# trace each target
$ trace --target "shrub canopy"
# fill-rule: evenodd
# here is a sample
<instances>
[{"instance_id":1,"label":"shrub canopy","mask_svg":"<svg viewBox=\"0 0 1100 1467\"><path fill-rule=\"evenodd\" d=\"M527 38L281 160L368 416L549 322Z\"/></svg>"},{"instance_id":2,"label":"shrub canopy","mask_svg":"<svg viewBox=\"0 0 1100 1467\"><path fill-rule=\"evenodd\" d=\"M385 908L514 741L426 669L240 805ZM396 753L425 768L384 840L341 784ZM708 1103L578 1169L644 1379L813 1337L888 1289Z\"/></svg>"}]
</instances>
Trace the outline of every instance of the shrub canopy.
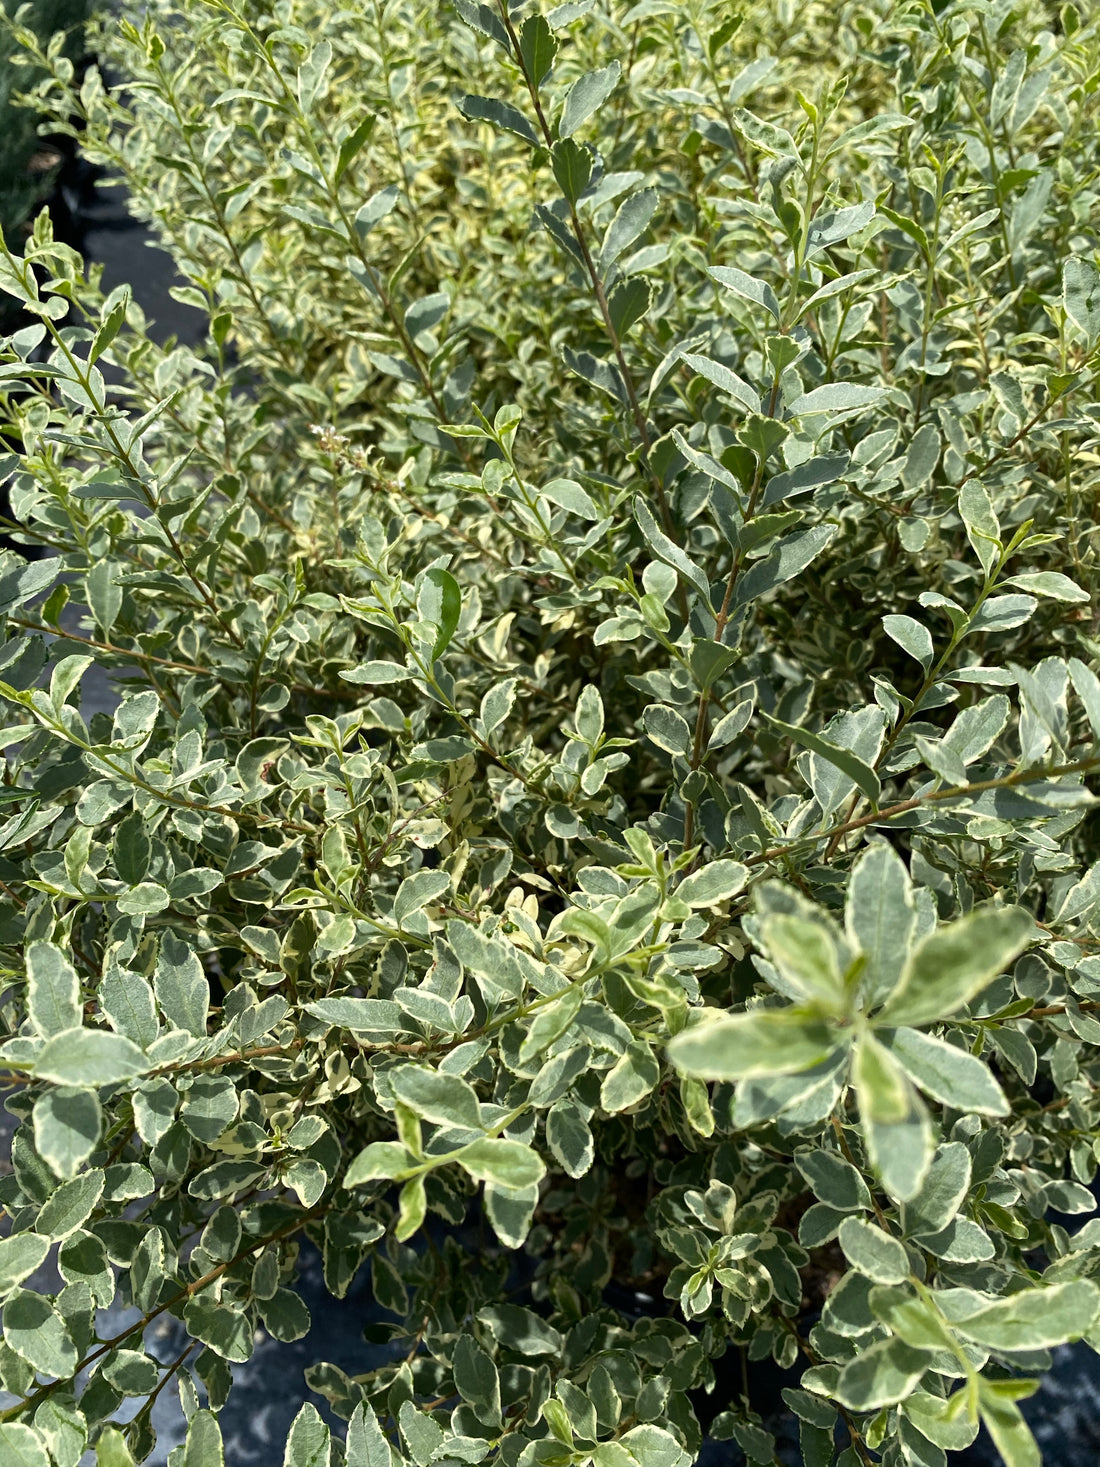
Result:
<instances>
[{"instance_id":1,"label":"shrub canopy","mask_svg":"<svg viewBox=\"0 0 1100 1467\"><path fill-rule=\"evenodd\" d=\"M209 328L199 345L157 344L126 288L106 296L40 216L23 260L4 248L0 284L38 322L6 341L0 388L11 500L22 540L53 557L0 560L7 777L0 834L4 1084L18 1127L0 1193L4 1460L72 1467L89 1441L106 1467L147 1458L156 1393L177 1384L190 1425L172 1467L223 1461L218 1414L258 1329L292 1341L310 1325L294 1280L308 1239L337 1297L368 1267L392 1362L353 1376L319 1359L306 1374L348 1433L303 1407L286 1444L286 1466L683 1467L700 1449L699 1412L755 1462L773 1462L774 1442L740 1390L707 1396L726 1353L795 1366L803 1463L939 1467L984 1424L1011 1467L1038 1461L1019 1407L1061 1341L1100 1338L1100 1239L1089 1186L1097 1169L1100 887L1092 776L1100 765L1096 622L1098 22L1069 6L760 0L741 15L705 0L537 4L161 0L142 20L104 21L94 41L124 90L19 37L46 76L37 103L123 179L181 270ZM81 712L93 666L120 690L117 712ZM144 1327L179 1319L183 1352L162 1363ZM632 1311L606 1301L609 1280L656 1301ZM106 1338L96 1314L117 1298L132 1322Z\"/></svg>"},{"instance_id":2,"label":"shrub canopy","mask_svg":"<svg viewBox=\"0 0 1100 1467\"><path fill-rule=\"evenodd\" d=\"M0 214L0 225L11 246L18 248L35 206L49 190L55 159L52 150L41 149L37 141L35 110L18 105L20 95L45 73L25 69L29 58L3 21L18 12L21 25L31 30L36 42L70 58L79 55L81 47L81 26L87 11L86 0L33 0L20 6L17 0L4 0L0 7ZM7 297L0 304L0 325L11 325L5 318L11 314L14 303Z\"/></svg>"}]
</instances>

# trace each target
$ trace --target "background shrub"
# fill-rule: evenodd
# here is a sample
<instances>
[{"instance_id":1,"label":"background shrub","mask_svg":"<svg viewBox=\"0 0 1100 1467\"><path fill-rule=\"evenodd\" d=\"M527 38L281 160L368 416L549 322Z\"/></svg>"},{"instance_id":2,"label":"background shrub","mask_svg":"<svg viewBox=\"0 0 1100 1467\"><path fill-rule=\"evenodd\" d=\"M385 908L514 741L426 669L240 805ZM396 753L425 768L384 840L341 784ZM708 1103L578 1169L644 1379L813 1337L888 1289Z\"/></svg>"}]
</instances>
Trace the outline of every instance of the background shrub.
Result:
<instances>
[{"instance_id":1,"label":"background shrub","mask_svg":"<svg viewBox=\"0 0 1100 1467\"><path fill-rule=\"evenodd\" d=\"M24 261L5 248L0 286L41 322L8 340L1 384L13 513L51 561L0 563L8 771L0 839L8 1107L18 1119L4 1203L3 1447L62 1467L90 1440L111 1467L149 1455L151 1399L175 1379L190 1423L181 1467L222 1460L217 1415L258 1328L292 1341L310 1322L294 1286L302 1241L317 1245L334 1296L368 1265L376 1298L392 1315L393 1363L353 1377L319 1360L306 1379L348 1425L346 1442L306 1405L287 1440L286 1463L480 1462L675 1467L696 1455L716 1365L730 1351L805 1369L793 1392L805 1463L939 1464L985 1425L1009 1464L1038 1460L1019 1405L1061 1341L1096 1338L1100 1234L1071 1220L1093 1209L1100 876L1090 779L1100 762L1095 602L1097 34L1072 6L754 5L743 18L706 3L521 4L184 4L95 32L126 93L72 72L20 31L53 125L83 125L89 159L119 168L210 319L203 347L156 346L125 288L104 296L40 215ZM710 1399L711 1430L766 1463L775 1449L746 1395ZM81 716L80 681L95 662L121 690L119 711ZM190 1348L161 1363L143 1331L170 1313ZM138 1311L123 1333L101 1338L95 1312L117 1298ZM645 1314L607 1303L610 1280L661 1301ZM55 1247L61 1291L31 1282ZM58 626L69 598L88 609L81 633Z\"/></svg>"},{"instance_id":2,"label":"background shrub","mask_svg":"<svg viewBox=\"0 0 1100 1467\"><path fill-rule=\"evenodd\" d=\"M40 146L36 132L37 118L34 112L18 105L18 95L30 87L36 76L19 66L25 55L13 40L7 27L0 31L0 225L9 244L16 245L32 211L48 190L51 176L50 166L34 167L34 157ZM4 0L4 15L10 19L20 9L20 20L44 47L55 34L58 53L74 60L81 48L81 30L87 7L83 0L37 0L19 7L14 0Z\"/></svg>"}]
</instances>

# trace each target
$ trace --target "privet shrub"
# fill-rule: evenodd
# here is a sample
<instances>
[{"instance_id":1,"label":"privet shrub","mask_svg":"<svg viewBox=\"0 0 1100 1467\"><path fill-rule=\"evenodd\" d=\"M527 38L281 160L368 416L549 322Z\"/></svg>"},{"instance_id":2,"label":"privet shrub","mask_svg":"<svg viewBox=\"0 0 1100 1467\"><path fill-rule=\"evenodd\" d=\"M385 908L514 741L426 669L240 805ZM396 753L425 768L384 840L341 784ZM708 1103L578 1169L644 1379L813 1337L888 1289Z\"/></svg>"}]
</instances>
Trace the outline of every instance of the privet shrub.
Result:
<instances>
[{"instance_id":1,"label":"privet shrub","mask_svg":"<svg viewBox=\"0 0 1100 1467\"><path fill-rule=\"evenodd\" d=\"M334 1296L369 1268L391 1363L353 1376L318 1359L306 1381L347 1424L346 1442L307 1404L286 1442L287 1467L500 1462L506 1467L682 1467L699 1451L702 1419L762 1464L776 1447L740 1386L712 1389L725 1356L803 1367L790 1391L805 1463L937 1467L985 1425L1008 1464L1039 1460L1019 1407L1063 1340L1100 1341L1100 1223L1087 1221L1098 1148L1100 873L1089 776L1100 767L1096 624L1098 69L1097 21L1070 6L761 0L739 15L706 0L533 4L382 0L339 12L316 0L163 0L142 23L105 21L95 41L125 92L22 43L49 74L38 97L56 125L83 118L89 158L119 168L210 320L200 346L156 345L125 289L105 298L40 217L24 262L6 246L0 284L40 322L7 341L0 393L17 532L55 557L0 565L8 768L0 846L4 1082L15 1129L0 1252L4 1461L72 1467L88 1442L106 1467L147 1458L153 1398L177 1385L190 1425L173 1467L223 1462L218 1414L259 1330L292 1341L310 1326L295 1284L301 1247L318 1247ZM122 694L116 713L80 711L93 663ZM145 1340L166 1314L181 1322L165 1362ZM96 1321L113 1299L128 1307L121 1330Z\"/></svg>"},{"instance_id":2,"label":"privet shrub","mask_svg":"<svg viewBox=\"0 0 1100 1467\"><path fill-rule=\"evenodd\" d=\"M18 10L21 25L29 27L38 44L53 47L58 55L78 57L81 47L80 28L86 13L86 0L32 0L20 7L17 0L4 0L0 7L0 96L0 226L11 245L18 247L31 212L49 188L52 170L47 152L41 160L46 166L37 166L34 157L38 144L34 111L19 105L19 98L42 74L26 70L27 56L17 44L13 45L11 31L3 23ZM0 304L0 320L9 313L14 303L7 297Z\"/></svg>"}]
</instances>

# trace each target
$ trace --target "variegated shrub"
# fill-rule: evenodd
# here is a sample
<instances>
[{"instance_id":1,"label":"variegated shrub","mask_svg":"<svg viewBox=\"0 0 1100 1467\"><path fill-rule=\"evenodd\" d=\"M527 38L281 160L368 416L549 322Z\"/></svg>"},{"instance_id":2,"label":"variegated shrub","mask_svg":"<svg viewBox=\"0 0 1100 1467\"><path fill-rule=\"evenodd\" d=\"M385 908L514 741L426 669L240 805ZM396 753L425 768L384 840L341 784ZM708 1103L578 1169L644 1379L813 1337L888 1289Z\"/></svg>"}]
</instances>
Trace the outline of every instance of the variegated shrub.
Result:
<instances>
[{"instance_id":1,"label":"variegated shrub","mask_svg":"<svg viewBox=\"0 0 1100 1467\"><path fill-rule=\"evenodd\" d=\"M0 1457L38 1467L144 1462L152 1450L151 1402L177 1385L189 1425L171 1467L218 1467L233 1364L249 1358L257 1330L292 1341L310 1325L296 1282L302 1246L320 1249L333 1296L369 1269L390 1362L352 1375L318 1359L306 1382L336 1415L305 1405L286 1442L286 1466L494 1463L509 1467L682 1467L709 1433L770 1464L778 1448L728 1357L803 1367L787 1393L806 1467L940 1467L984 1425L1010 1467L1039 1460L1020 1406L1064 1340L1100 1341L1100 1224L1087 1220L1100 1147L1100 854L1094 810L1100 724L1096 606L1099 16L1066 4L759 0L740 13L709 0L371 1L344 11L310 0L160 0L102 21L94 40L117 85L20 39L44 74L33 101L124 180L174 259L207 329L197 345L159 341L124 288L107 296L41 217L23 258L5 248L0 283L30 322L4 344L0 399L15 540L49 556L0 560L7 771L0 828L1 1075L15 1128L3 1204ZM177 1320L165 1360L149 1325ZM104 673L122 701L92 711Z\"/></svg>"}]
</instances>

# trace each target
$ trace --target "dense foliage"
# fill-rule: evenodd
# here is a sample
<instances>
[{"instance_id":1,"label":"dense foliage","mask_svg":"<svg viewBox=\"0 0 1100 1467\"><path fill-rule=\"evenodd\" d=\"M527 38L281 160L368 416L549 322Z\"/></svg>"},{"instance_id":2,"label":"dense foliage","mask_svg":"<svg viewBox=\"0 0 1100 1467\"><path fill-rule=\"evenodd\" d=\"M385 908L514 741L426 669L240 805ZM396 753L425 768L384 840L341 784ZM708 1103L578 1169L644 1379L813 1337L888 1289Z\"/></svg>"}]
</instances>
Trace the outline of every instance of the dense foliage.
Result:
<instances>
[{"instance_id":1,"label":"dense foliage","mask_svg":"<svg viewBox=\"0 0 1100 1467\"><path fill-rule=\"evenodd\" d=\"M11 245L17 246L33 208L48 190L52 168L57 160L50 150L43 149L37 135L37 118L34 111L18 104L21 93L30 88L42 73L27 70L27 57L6 28L0 31L0 227ZM21 7L19 19L44 47L52 44L57 56L70 60L80 54L80 28L86 13L86 0L32 0ZM0 16L13 16L18 7L16 0L3 0ZM0 303L0 312L8 309L12 303L7 298Z\"/></svg>"},{"instance_id":2,"label":"dense foliage","mask_svg":"<svg viewBox=\"0 0 1100 1467\"><path fill-rule=\"evenodd\" d=\"M0 1454L33 1467L74 1467L87 1441L109 1467L148 1456L152 1399L177 1384L190 1425L172 1467L222 1462L218 1413L259 1329L291 1341L310 1323L295 1286L300 1247L317 1245L334 1296L368 1267L393 1361L353 1377L320 1360L306 1374L348 1433L305 1406L286 1444L287 1467L498 1462L505 1467L681 1467L701 1446L697 1410L756 1463L775 1461L773 1440L738 1387L710 1391L723 1356L805 1367L791 1391L805 1465L938 1467L984 1425L1012 1467L1039 1460L1019 1406L1063 1340L1100 1341L1100 1223L1087 1221L1100 1146L1100 852L1091 811L1100 732L1097 629L1098 45L1096 18L1042 4L760 0L741 15L708 0L535 4L377 0L343 11L314 0L160 0L140 22L105 22L94 42L126 90L72 74L23 30L50 125L82 126L91 161L120 168L210 320L202 346L155 345L125 289L105 298L40 216L24 260L5 247L0 286L39 321L6 342L0 392L16 536L54 557L0 562L7 773L0 838L4 1086L17 1125L3 1201ZM93 663L122 691L117 713L81 714L81 685ZM187 1332L166 1362L144 1327L168 1314ZM96 1310L132 1305L122 1333L97 1330Z\"/></svg>"}]
</instances>

